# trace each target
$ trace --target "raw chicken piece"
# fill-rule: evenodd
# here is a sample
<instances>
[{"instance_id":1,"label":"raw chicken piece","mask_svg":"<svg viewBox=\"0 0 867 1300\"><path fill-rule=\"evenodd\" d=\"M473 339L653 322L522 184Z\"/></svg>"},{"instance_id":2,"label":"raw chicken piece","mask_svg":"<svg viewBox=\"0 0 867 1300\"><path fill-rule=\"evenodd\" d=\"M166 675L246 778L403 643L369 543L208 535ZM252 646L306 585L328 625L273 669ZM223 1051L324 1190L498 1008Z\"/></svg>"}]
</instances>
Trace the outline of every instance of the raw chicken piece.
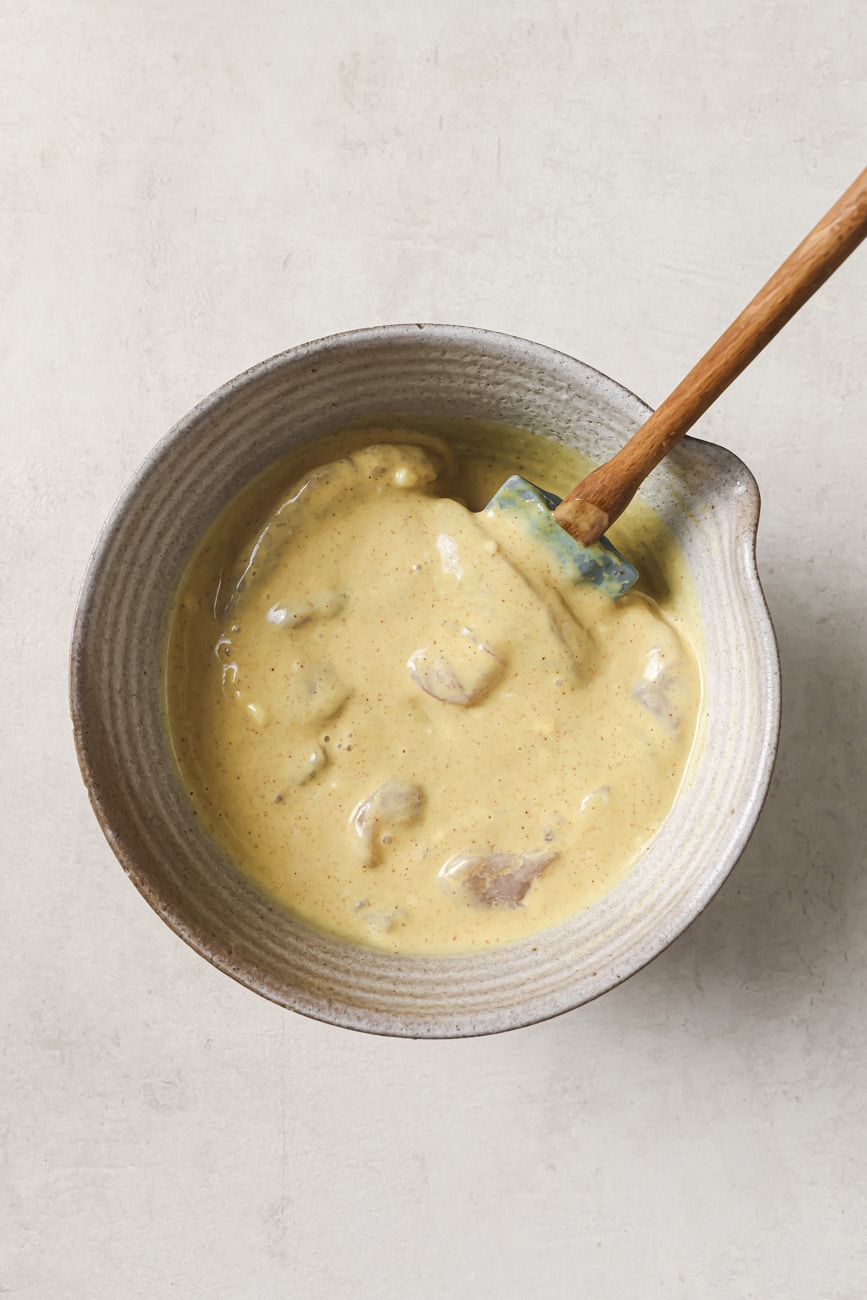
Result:
<instances>
[{"instance_id":1,"label":"raw chicken piece","mask_svg":"<svg viewBox=\"0 0 867 1300\"><path fill-rule=\"evenodd\" d=\"M290 718L295 726L314 725L327 721L337 716L352 694L352 690L337 675L326 662L318 662L307 665L299 665L289 678L285 695L286 706Z\"/></svg>"},{"instance_id":2,"label":"raw chicken piece","mask_svg":"<svg viewBox=\"0 0 867 1300\"><path fill-rule=\"evenodd\" d=\"M540 851L520 854L497 852L486 854L461 853L448 860L439 873L444 880L458 880L472 900L479 905L516 907L522 902L533 883L558 856L557 851Z\"/></svg>"},{"instance_id":3,"label":"raw chicken piece","mask_svg":"<svg viewBox=\"0 0 867 1300\"><path fill-rule=\"evenodd\" d=\"M355 905L355 910L361 914L363 919L367 925L374 933L387 934L405 920L408 914L405 908L396 906L385 911L378 911L372 908L367 900L362 900Z\"/></svg>"},{"instance_id":4,"label":"raw chicken piece","mask_svg":"<svg viewBox=\"0 0 867 1300\"><path fill-rule=\"evenodd\" d=\"M501 675L505 664L489 645L475 635L472 629L443 621L431 646L417 650L408 659L407 668L412 680L430 696L442 702L466 707L474 704L486 695Z\"/></svg>"},{"instance_id":5,"label":"raw chicken piece","mask_svg":"<svg viewBox=\"0 0 867 1300\"><path fill-rule=\"evenodd\" d=\"M424 793L420 786L390 778L371 795L356 806L350 819L350 825L354 831L363 866L370 867L378 862L382 845L388 842L388 828L410 824L419 818L424 806Z\"/></svg>"},{"instance_id":6,"label":"raw chicken piece","mask_svg":"<svg viewBox=\"0 0 867 1300\"><path fill-rule=\"evenodd\" d=\"M642 679L633 689L633 695L642 707L665 723L672 731L676 731L680 724L680 715L671 697L676 681L676 672L680 658L669 655L659 646L655 646L647 653L647 663Z\"/></svg>"},{"instance_id":7,"label":"raw chicken piece","mask_svg":"<svg viewBox=\"0 0 867 1300\"><path fill-rule=\"evenodd\" d=\"M269 609L265 615L266 621L277 626L293 630L315 620L327 620L335 617L344 610L347 598L343 592L323 591L310 600L296 603L291 605L286 602L278 602Z\"/></svg>"}]
</instances>

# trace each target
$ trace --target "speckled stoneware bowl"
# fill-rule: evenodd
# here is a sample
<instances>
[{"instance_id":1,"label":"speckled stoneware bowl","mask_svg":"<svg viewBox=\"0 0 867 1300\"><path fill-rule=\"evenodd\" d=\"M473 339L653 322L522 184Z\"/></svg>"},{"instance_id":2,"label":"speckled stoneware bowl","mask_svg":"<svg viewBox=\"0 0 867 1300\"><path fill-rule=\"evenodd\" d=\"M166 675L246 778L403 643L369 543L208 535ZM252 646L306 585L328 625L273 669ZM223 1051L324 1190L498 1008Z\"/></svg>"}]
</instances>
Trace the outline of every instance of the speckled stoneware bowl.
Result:
<instances>
[{"instance_id":1,"label":"speckled stoneware bowl","mask_svg":"<svg viewBox=\"0 0 867 1300\"><path fill-rule=\"evenodd\" d=\"M181 572L208 524L239 489L286 450L372 412L475 418L527 427L580 447L597 461L608 457L650 413L634 395L577 360L524 340L468 328L412 325L366 329L301 346L253 368L202 402L157 445L124 492L98 541L81 593L72 646L71 703L79 759L95 810L114 852L146 900L181 937L228 975L287 1008L345 1027L404 1036L447 1037L502 1031L564 1012L610 989L652 959L700 912L731 870L753 828L768 787L778 734L779 676L775 639L756 572L754 547L760 500L753 477L738 459L718 446L687 439L652 476L644 493L675 531L688 559L702 604L709 712L706 738L689 783L661 831L627 878L600 903L559 927L505 949L460 957L395 957L338 941L305 927L246 883L202 832L181 788L164 729L160 666L167 617Z\"/></svg>"}]
</instances>

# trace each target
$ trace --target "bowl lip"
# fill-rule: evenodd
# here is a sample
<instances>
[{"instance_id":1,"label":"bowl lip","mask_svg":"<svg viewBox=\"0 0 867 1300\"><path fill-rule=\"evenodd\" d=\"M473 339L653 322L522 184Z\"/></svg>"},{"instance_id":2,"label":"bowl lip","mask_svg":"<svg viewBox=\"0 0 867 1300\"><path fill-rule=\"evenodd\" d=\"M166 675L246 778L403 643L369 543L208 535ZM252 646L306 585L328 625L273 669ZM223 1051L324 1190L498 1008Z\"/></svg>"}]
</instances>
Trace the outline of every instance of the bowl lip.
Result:
<instances>
[{"instance_id":1,"label":"bowl lip","mask_svg":"<svg viewBox=\"0 0 867 1300\"><path fill-rule=\"evenodd\" d=\"M700 914L725 882L750 840L769 789L777 756L781 719L781 685L778 643L757 567L756 542L760 511L760 492L753 474L738 456L720 444L688 435L681 441L683 446L723 455L729 466L742 476L748 490L735 506L740 527L736 550L745 586L744 604L751 612L759 665L763 728L751 795L715 866L676 909L670 925L642 938L616 972L609 972L600 988L583 993L573 987L545 997L546 1006L457 1013L448 1020L407 1013L362 1012L322 995L301 1005L288 990L273 989L254 969L240 968L213 949L153 885L110 818L110 800L103 795L88 741L83 675L91 605L97 593L104 562L132 504L143 487L188 432L230 398L274 372L331 353L379 343L398 344L424 336L433 343L464 344L506 358L518 347L525 355L564 368L576 367L603 393L610 394L618 408L642 423L653 409L627 387L587 363L548 345L481 327L417 322L364 327L330 334L291 347L250 366L202 398L152 446L120 491L92 547L76 601L69 655L69 703L76 756L93 811L109 845L129 879L163 922L210 964L243 986L284 1008L320 1022L380 1036L420 1039L448 1039L496 1034L541 1023L587 1004L629 979L672 944Z\"/></svg>"}]
</instances>

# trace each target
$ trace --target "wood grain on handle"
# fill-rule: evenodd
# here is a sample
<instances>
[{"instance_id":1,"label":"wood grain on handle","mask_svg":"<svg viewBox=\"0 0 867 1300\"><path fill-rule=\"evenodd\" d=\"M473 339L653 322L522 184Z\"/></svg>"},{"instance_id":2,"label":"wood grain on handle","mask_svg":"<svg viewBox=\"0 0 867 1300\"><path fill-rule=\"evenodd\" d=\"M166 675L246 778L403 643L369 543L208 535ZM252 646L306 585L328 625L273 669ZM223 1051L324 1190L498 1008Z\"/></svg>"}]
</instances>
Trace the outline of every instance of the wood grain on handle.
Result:
<instances>
[{"instance_id":1,"label":"wood grain on handle","mask_svg":"<svg viewBox=\"0 0 867 1300\"><path fill-rule=\"evenodd\" d=\"M679 385L614 457L580 482L554 511L554 518L574 537L587 546L598 539L628 505L643 480L730 384L849 255L867 235L867 173L866 169L813 229Z\"/></svg>"}]
</instances>

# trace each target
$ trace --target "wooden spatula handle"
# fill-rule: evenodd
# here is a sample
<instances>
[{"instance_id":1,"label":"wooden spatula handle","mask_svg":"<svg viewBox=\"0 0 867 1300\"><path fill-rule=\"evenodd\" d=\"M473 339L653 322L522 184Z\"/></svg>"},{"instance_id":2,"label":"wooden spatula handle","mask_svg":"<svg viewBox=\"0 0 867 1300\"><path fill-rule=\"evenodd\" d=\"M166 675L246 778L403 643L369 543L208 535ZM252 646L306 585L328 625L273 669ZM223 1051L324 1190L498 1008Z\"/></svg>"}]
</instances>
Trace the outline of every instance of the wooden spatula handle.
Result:
<instances>
[{"instance_id":1,"label":"wooden spatula handle","mask_svg":"<svg viewBox=\"0 0 867 1300\"><path fill-rule=\"evenodd\" d=\"M848 256L867 235L867 173L866 169L813 229L679 385L614 457L589 475L570 492L553 514L560 524L584 545L595 542L628 505L643 480L729 385Z\"/></svg>"}]
</instances>

